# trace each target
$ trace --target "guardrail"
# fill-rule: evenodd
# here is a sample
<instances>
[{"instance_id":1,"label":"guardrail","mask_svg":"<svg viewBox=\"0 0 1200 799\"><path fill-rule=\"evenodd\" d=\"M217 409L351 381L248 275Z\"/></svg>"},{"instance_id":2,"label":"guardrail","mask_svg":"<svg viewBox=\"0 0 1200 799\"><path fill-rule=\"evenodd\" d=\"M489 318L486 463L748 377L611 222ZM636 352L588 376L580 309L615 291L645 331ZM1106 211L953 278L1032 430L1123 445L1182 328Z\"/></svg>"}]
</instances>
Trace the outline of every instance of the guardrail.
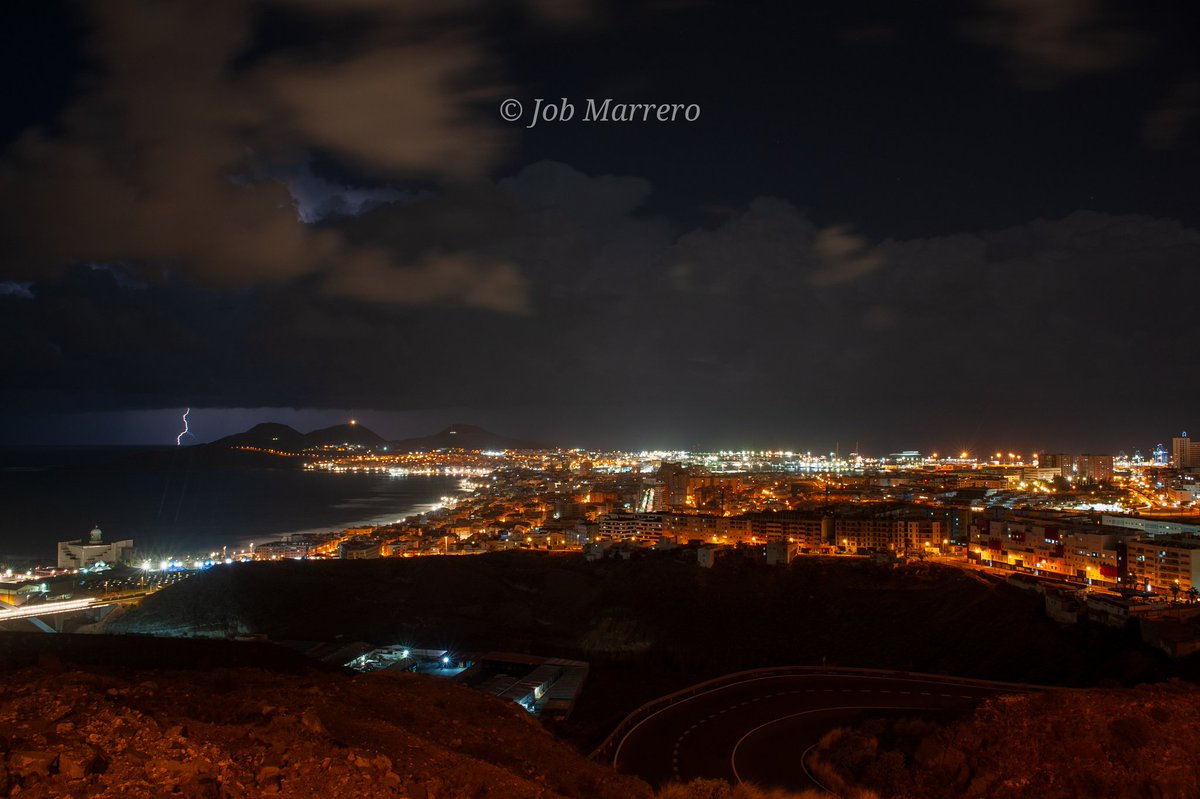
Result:
<instances>
[{"instance_id":1,"label":"guardrail","mask_svg":"<svg viewBox=\"0 0 1200 799\"><path fill-rule=\"evenodd\" d=\"M702 682L647 702L627 715L590 755L589 759L610 764L620 741L645 718L683 700L729 685L765 677L817 675L826 676L863 676L900 679L930 679L943 682L994 688L1007 688L1023 692L1049 690L1068 690L1046 686L906 671L862 668L836 668L809 666L782 666L752 669L733 673Z\"/></svg>"}]
</instances>

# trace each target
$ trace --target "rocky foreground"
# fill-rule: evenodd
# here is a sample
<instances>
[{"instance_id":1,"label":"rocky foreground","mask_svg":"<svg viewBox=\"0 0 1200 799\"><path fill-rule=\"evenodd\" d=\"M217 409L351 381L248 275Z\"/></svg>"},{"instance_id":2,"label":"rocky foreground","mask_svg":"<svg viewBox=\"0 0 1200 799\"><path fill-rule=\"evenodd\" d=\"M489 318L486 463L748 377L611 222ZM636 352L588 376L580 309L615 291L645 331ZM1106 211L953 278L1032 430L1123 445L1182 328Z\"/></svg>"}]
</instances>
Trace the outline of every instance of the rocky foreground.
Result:
<instances>
[{"instance_id":1,"label":"rocky foreground","mask_svg":"<svg viewBox=\"0 0 1200 799\"><path fill-rule=\"evenodd\" d=\"M437 679L407 674L346 675L325 673L285 674L248 667L203 671L157 670L145 672L66 666L50 654L37 666L0 671L0 796L43 797L191 797L209 799L264 796L441 799L445 797L650 797L648 785L588 761L551 736L517 706Z\"/></svg>"},{"instance_id":2,"label":"rocky foreground","mask_svg":"<svg viewBox=\"0 0 1200 799\"><path fill-rule=\"evenodd\" d=\"M808 764L841 796L864 790L877 796L916 799L1031 799L1193 799L1200 796L1200 690L1195 685L1174 682L1131 689L1098 689L1042 692L993 698L963 719L944 724L921 718L871 720L851 729L831 731Z\"/></svg>"}]
</instances>

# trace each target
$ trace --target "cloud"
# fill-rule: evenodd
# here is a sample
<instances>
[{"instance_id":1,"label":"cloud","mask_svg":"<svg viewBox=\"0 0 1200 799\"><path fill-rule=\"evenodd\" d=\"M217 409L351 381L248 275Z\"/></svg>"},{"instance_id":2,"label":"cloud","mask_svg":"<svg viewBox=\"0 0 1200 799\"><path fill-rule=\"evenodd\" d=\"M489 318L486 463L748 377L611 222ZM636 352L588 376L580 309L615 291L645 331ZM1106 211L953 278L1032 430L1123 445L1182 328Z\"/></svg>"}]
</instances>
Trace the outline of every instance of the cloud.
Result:
<instances>
[{"instance_id":1,"label":"cloud","mask_svg":"<svg viewBox=\"0 0 1200 799\"><path fill-rule=\"evenodd\" d=\"M786 201L770 198L759 198L752 202L747 210L713 230L696 230L681 237L671 273L675 280L707 293L744 292L785 288L798 292L853 282L884 266L885 255L863 238L852 233L849 225L819 227L797 208Z\"/></svg>"},{"instance_id":2,"label":"cloud","mask_svg":"<svg viewBox=\"0 0 1200 799\"><path fill-rule=\"evenodd\" d=\"M1180 363L1190 362L1188 316L1165 312L1163 285L1186 297L1200 291L1200 232L1171 220L1087 212L995 230L902 240L869 241L845 225L825 225L782 198L757 198L714 225L680 231L645 210L652 186L640 177L586 174L565 164L542 161L498 182L461 184L313 225L314 233L333 228L339 268L236 290L214 288L178 271L136 287L126 265L94 269L84 264L26 287L36 301L5 301L0 318L0 398L10 407L308 406L395 409L575 405L616 428L650 408L669 409L661 418L685 428L700 403L717 419L744 419L767 407L773 419L822 419L827 435L859 436L895 409L906 409L906 430L949 407L969 408L961 417L973 425L1006 402L1004 380L1040 387L1023 405L1055 423L1056 408L1091 401L1115 414L1143 385L1147 351ZM281 210L294 220L296 209L284 191ZM1185 375L1180 398L1195 389Z\"/></svg>"},{"instance_id":3,"label":"cloud","mask_svg":"<svg viewBox=\"0 0 1200 799\"><path fill-rule=\"evenodd\" d=\"M330 294L372 303L429 304L462 304L473 307L514 314L529 313L527 282L515 265L504 262L486 262L469 253L452 253L430 252L414 265L396 267L383 258L360 256L346 262L336 271L330 274L325 288Z\"/></svg>"},{"instance_id":4,"label":"cloud","mask_svg":"<svg viewBox=\"0 0 1200 799\"><path fill-rule=\"evenodd\" d=\"M1190 78L1179 82L1169 91L1151 113L1144 120L1142 130L1143 141L1148 146L1155 149L1170 149L1176 147L1183 139L1186 128L1200 118L1200 79Z\"/></svg>"},{"instance_id":5,"label":"cloud","mask_svg":"<svg viewBox=\"0 0 1200 799\"><path fill-rule=\"evenodd\" d=\"M362 167L391 174L462 178L482 175L503 145L503 133L476 105L503 92L503 88L487 78L479 47L472 42L449 38L429 43L387 44L352 56L330 60L306 58L285 61L266 67L254 75L264 95L280 105L278 124L307 145L327 149Z\"/></svg>"},{"instance_id":6,"label":"cloud","mask_svg":"<svg viewBox=\"0 0 1200 799\"><path fill-rule=\"evenodd\" d=\"M264 5L247 0L191 1L107 0L86 5L93 22L90 48L98 66L96 78L64 112L54 132L29 130L9 150L0 169L0 192L24 198L0 224L10 258L0 269L0 277L33 281L52 278L71 262L122 263L155 281L174 273L202 285L236 290L309 278L331 287L356 283L359 277L336 278L338 269L362 270L361 262L382 260L392 291L355 294L364 301L457 303L491 309L523 305L510 297L521 281L508 279L502 302L478 292L478 269L436 268L348 238L334 225L305 223L396 199L387 185L373 192L280 182L278 174L293 172L316 152L373 174L432 182L478 179L505 148L499 126L475 105L500 90L481 41L460 33L449 37L445 7L432 3L394 5L356 2L350 10L362 24L333 28L319 50L301 45L266 47L255 38ZM294 3L292 13L315 14L305 3ZM316 208L308 202L323 192L327 204Z\"/></svg>"},{"instance_id":7,"label":"cloud","mask_svg":"<svg viewBox=\"0 0 1200 799\"><path fill-rule=\"evenodd\" d=\"M847 45L867 47L889 45L898 41L900 37L895 29L886 25L872 25L851 28L839 32L839 39Z\"/></svg>"},{"instance_id":8,"label":"cloud","mask_svg":"<svg viewBox=\"0 0 1200 799\"><path fill-rule=\"evenodd\" d=\"M528 17L540 22L556 25L573 25L589 21L595 17L597 3L592 0L512 0L497 2L493 0L423 0L398 3L393 0L338 0L336 7L325 0L268 0L279 4L304 8L315 13L325 12L342 13L346 11L385 13L395 19L425 19L438 16L460 15L469 12L477 13L490 7L495 10L521 9Z\"/></svg>"},{"instance_id":9,"label":"cloud","mask_svg":"<svg viewBox=\"0 0 1200 799\"><path fill-rule=\"evenodd\" d=\"M381 205L416 200L426 193L419 191L403 191L395 187L362 187L331 180L313 173L308 162L293 167L277 177L286 185L295 206L298 219L307 224L313 224L332 217L345 216L358 216Z\"/></svg>"},{"instance_id":10,"label":"cloud","mask_svg":"<svg viewBox=\"0 0 1200 799\"><path fill-rule=\"evenodd\" d=\"M983 0L980 13L964 23L963 28L968 38L1003 51L1013 72L1024 85L1037 88L1052 87L1069 78L1112 71L1132 63L1150 49L1152 41L1148 34L1132 27L1110 10L1104 0Z\"/></svg>"},{"instance_id":11,"label":"cloud","mask_svg":"<svg viewBox=\"0 0 1200 799\"><path fill-rule=\"evenodd\" d=\"M33 284L28 282L2 281L0 284L0 297L11 297L19 299L33 299L34 295L31 289Z\"/></svg>"},{"instance_id":12,"label":"cloud","mask_svg":"<svg viewBox=\"0 0 1200 799\"><path fill-rule=\"evenodd\" d=\"M651 192L651 184L646 179L635 177L606 175L590 177L565 164L549 161L541 161L528 166L517 175L500 181L500 189L513 196L522 209L534 212L550 210L593 225L605 225L614 220L621 220L641 207Z\"/></svg>"},{"instance_id":13,"label":"cloud","mask_svg":"<svg viewBox=\"0 0 1200 799\"><path fill-rule=\"evenodd\" d=\"M810 276L809 280L813 285L824 286L852 281L870 273L884 264L886 258L878 250L874 250L864 238L851 234L849 226L841 225L821 230L818 234L813 246L822 263L822 268Z\"/></svg>"}]
</instances>

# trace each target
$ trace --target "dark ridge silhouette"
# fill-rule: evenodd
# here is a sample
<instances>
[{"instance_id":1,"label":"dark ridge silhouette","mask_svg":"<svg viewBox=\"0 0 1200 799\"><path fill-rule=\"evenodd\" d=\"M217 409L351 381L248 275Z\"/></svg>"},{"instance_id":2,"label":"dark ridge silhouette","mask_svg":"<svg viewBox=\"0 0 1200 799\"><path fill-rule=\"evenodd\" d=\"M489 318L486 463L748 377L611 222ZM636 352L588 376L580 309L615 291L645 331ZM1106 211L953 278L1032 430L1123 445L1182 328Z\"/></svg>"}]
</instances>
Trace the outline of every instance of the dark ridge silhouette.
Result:
<instances>
[{"instance_id":1,"label":"dark ridge silhouette","mask_svg":"<svg viewBox=\"0 0 1200 799\"><path fill-rule=\"evenodd\" d=\"M313 431L303 436L303 446L308 448L324 446L336 446L344 444L357 445L372 448L382 447L386 444L385 440L373 431L360 424L343 424Z\"/></svg>"},{"instance_id":2,"label":"dark ridge silhouette","mask_svg":"<svg viewBox=\"0 0 1200 799\"><path fill-rule=\"evenodd\" d=\"M221 438L208 444L200 445L201 447L226 449L245 446L293 452L303 449L306 436L288 425L279 423L260 423L246 431Z\"/></svg>"}]
</instances>

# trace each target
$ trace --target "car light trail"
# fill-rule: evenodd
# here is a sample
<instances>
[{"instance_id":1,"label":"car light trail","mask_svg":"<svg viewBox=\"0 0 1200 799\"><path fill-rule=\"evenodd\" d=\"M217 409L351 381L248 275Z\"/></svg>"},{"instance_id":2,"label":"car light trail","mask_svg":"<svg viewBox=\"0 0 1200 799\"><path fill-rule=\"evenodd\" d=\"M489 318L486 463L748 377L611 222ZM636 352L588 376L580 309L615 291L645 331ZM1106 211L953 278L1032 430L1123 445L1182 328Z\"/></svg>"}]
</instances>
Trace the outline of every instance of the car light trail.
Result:
<instances>
[{"instance_id":1,"label":"car light trail","mask_svg":"<svg viewBox=\"0 0 1200 799\"><path fill-rule=\"evenodd\" d=\"M49 615L85 609L97 600L93 598L67 600L54 602L38 603L32 607L24 606L11 610L0 610L0 621Z\"/></svg>"}]
</instances>

